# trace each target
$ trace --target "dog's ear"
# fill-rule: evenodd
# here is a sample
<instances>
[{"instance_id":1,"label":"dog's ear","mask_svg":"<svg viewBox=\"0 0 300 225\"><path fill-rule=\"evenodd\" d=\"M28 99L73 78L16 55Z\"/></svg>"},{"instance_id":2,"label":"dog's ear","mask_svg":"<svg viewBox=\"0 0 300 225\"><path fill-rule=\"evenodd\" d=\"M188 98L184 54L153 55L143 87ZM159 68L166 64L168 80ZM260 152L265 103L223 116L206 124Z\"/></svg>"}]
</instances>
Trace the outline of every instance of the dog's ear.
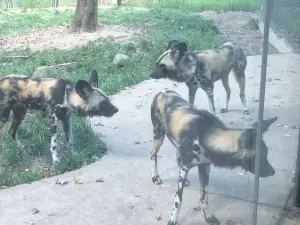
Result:
<instances>
[{"instance_id":1,"label":"dog's ear","mask_svg":"<svg viewBox=\"0 0 300 225\"><path fill-rule=\"evenodd\" d=\"M252 125L254 127L243 130L238 139L238 147L242 149L255 149L257 134L257 122ZM273 117L273 118L265 120L263 120L262 125L262 133L264 133L269 127L272 123L276 121L278 117Z\"/></svg>"},{"instance_id":2,"label":"dog's ear","mask_svg":"<svg viewBox=\"0 0 300 225\"><path fill-rule=\"evenodd\" d=\"M278 117L275 117L265 120L262 121L262 133L263 133L268 129L270 125L278 119ZM255 130L257 130L258 123L256 122L252 125Z\"/></svg>"},{"instance_id":3,"label":"dog's ear","mask_svg":"<svg viewBox=\"0 0 300 225\"><path fill-rule=\"evenodd\" d=\"M90 75L89 83L92 87L99 88L99 83L98 74L96 70L93 70Z\"/></svg>"},{"instance_id":4,"label":"dog's ear","mask_svg":"<svg viewBox=\"0 0 300 225\"><path fill-rule=\"evenodd\" d=\"M87 81L83 80L78 80L75 87L75 90L78 95L85 100L87 100L93 91L93 88L92 87Z\"/></svg>"},{"instance_id":5,"label":"dog's ear","mask_svg":"<svg viewBox=\"0 0 300 225\"><path fill-rule=\"evenodd\" d=\"M171 49L175 47L179 42L180 41L175 40L171 40L167 46L166 44L166 49Z\"/></svg>"},{"instance_id":6,"label":"dog's ear","mask_svg":"<svg viewBox=\"0 0 300 225\"><path fill-rule=\"evenodd\" d=\"M175 45L173 45L171 49L172 50L171 54L172 58L176 60L180 60L183 56L184 54L187 50L187 46L185 42L180 42Z\"/></svg>"}]
</instances>

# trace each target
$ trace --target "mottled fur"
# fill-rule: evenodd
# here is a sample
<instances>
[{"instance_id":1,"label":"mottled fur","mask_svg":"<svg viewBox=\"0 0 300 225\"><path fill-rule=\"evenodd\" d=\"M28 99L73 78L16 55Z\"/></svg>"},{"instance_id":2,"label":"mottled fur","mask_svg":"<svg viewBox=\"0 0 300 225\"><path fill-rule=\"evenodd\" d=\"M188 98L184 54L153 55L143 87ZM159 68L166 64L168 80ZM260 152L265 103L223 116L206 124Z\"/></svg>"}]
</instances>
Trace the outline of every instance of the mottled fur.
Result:
<instances>
[{"instance_id":1,"label":"mottled fur","mask_svg":"<svg viewBox=\"0 0 300 225\"><path fill-rule=\"evenodd\" d=\"M22 147L17 135L17 130L25 116L28 109L39 110L49 115L51 123L51 145L50 149L52 154L52 158L54 162L59 161L57 139L57 129L58 121L62 122L64 131L71 149L73 144L72 129L70 118L72 114L79 116L102 116L111 117L119 110L112 104L107 96L99 89L98 82L98 75L95 70L91 73L89 82L83 80L79 80L75 83L69 80L58 78L32 78L22 75L9 75L0 79L0 131L9 118L10 111L13 111L13 120L9 132L16 143L18 147Z\"/></svg>"},{"instance_id":2,"label":"mottled fur","mask_svg":"<svg viewBox=\"0 0 300 225\"><path fill-rule=\"evenodd\" d=\"M169 225L176 224L178 215L182 201L182 194L187 175L190 169L197 166L198 168L201 191L200 206L204 213L206 221L212 223L217 223L216 217L211 214L208 216L207 210L208 206L207 197L207 188L209 181L209 177L210 165L231 169L239 167L254 174L255 161L256 131L257 123L254 124L252 128L244 129L231 129L224 125L222 121L212 114L205 110L196 109L192 104L182 98L177 92L169 90L165 92L160 92L155 96L151 106L151 118L153 126L153 137L151 159L153 164L152 175L152 180L156 185L161 183L157 168L157 154L160 149L166 135L177 149L177 162L179 169L178 189L175 196L172 214L169 220ZM274 175L275 171L268 161L268 148L262 139L261 146L260 177L266 177ZM278 118L274 118L263 121L263 132Z\"/></svg>"},{"instance_id":3,"label":"mottled fur","mask_svg":"<svg viewBox=\"0 0 300 225\"><path fill-rule=\"evenodd\" d=\"M230 71L233 70L237 82L238 82L240 89L240 98L243 105L243 113L249 114L249 110L247 108L245 93L245 70L247 63L247 59L242 49L237 45L231 42L224 43L223 45L213 50L191 52L187 52L187 47L186 43L173 40L169 44L165 52L158 58L156 67L149 76L155 79L168 78L177 82L185 82L188 87L189 93L189 103L194 104L195 97L197 90L199 87L205 91L209 101L210 111L215 114L214 95L214 82L215 82L221 79L226 92L226 102L224 107L219 112L224 113L228 111L228 105L231 93L229 85L228 78Z\"/></svg>"}]
</instances>

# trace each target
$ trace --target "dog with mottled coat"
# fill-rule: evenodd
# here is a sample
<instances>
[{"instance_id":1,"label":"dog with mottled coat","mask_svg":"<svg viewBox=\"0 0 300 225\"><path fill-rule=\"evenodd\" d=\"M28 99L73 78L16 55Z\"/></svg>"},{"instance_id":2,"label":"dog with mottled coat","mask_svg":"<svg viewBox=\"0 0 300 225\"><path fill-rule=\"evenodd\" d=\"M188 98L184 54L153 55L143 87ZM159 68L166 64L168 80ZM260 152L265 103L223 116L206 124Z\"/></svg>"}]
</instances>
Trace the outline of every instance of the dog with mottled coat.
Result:
<instances>
[{"instance_id":1,"label":"dog with mottled coat","mask_svg":"<svg viewBox=\"0 0 300 225\"><path fill-rule=\"evenodd\" d=\"M18 147L23 147L18 138L17 131L19 126L22 122L26 114L27 110L39 110L49 115L51 126L50 132L51 134L51 144L50 148L53 162L59 162L60 158L58 153L57 132L58 121L62 122L63 127L69 147L73 150L73 141L72 128L70 118L73 115L84 117L102 116L111 117L118 112L118 108L112 104L110 100L99 88L99 82L97 73L94 69L90 75L89 81L79 80L75 83L69 80L60 78L30 77L22 75L15 75L13 74L5 76L0 79L0 131L5 123L8 121L11 110L13 113L13 120L9 130L10 134Z\"/></svg>"},{"instance_id":2,"label":"dog with mottled coat","mask_svg":"<svg viewBox=\"0 0 300 225\"><path fill-rule=\"evenodd\" d=\"M257 130L257 122L251 128L243 129L235 129L229 128L220 120L214 115L205 110L200 110L184 99L175 91L168 90L156 94L151 105L151 119L153 126L153 134L151 158L152 162L152 182L158 185L162 183L157 167L157 155L163 143L165 136L167 136L170 142L174 145L177 150L176 159L179 169L178 188L174 200L172 213L169 219L168 225L173 225L177 224L177 220L182 201L183 188L187 185L187 176L190 169L197 166L199 175L200 185L200 205L199 209L203 211L206 222L214 225L219 224L218 220L213 214L208 212L208 198L207 189L209 181L210 168L211 164L218 167L233 169L239 167L253 174L255 173L256 142ZM260 167L260 177L266 177L273 176L276 172L268 160L268 148L262 139L261 144ZM263 120L263 132L265 132L268 128L277 118L277 116L267 120Z\"/></svg>"},{"instance_id":3,"label":"dog with mottled coat","mask_svg":"<svg viewBox=\"0 0 300 225\"><path fill-rule=\"evenodd\" d=\"M215 49L202 51L187 52L187 44L184 42L180 42L176 40L172 40L167 47L166 51L157 59L156 66L149 76L154 79L159 79L166 78L178 82L185 82L188 88L189 94L189 103L194 104L196 93L199 87L204 90L207 96L211 113L215 114L214 93L214 82L221 80L226 93L226 99L225 106L219 111L223 113L227 112L231 93L228 80L229 75L232 69L240 89L240 97L243 107L242 112L245 114L249 114L245 93L245 71L247 64L247 59L241 47L231 42L228 42Z\"/></svg>"}]
</instances>

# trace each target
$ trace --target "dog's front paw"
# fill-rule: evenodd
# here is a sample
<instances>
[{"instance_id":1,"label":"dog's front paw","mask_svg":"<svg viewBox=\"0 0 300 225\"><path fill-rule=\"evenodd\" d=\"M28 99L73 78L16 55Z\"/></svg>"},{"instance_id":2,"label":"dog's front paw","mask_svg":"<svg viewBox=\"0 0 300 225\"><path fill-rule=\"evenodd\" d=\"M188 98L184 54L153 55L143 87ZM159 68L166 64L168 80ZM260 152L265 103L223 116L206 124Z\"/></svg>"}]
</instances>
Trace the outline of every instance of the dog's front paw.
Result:
<instances>
[{"instance_id":1,"label":"dog's front paw","mask_svg":"<svg viewBox=\"0 0 300 225\"><path fill-rule=\"evenodd\" d=\"M226 108L221 108L220 111L220 113L224 113L228 112L228 109Z\"/></svg>"},{"instance_id":2,"label":"dog's front paw","mask_svg":"<svg viewBox=\"0 0 300 225\"><path fill-rule=\"evenodd\" d=\"M162 184L162 180L160 179L159 175L154 176L152 178L152 182L157 185L158 185Z\"/></svg>"},{"instance_id":3,"label":"dog's front paw","mask_svg":"<svg viewBox=\"0 0 300 225\"><path fill-rule=\"evenodd\" d=\"M246 115L249 115L250 113L248 109L242 109L242 113Z\"/></svg>"}]
</instances>

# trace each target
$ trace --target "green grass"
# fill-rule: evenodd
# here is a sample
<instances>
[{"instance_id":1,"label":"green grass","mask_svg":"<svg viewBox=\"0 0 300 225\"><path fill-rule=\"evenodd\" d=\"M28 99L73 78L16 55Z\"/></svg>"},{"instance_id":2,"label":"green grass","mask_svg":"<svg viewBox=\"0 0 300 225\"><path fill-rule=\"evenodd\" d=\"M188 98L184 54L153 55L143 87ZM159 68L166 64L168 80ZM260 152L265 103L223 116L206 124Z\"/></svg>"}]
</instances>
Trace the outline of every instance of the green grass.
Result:
<instances>
[{"instance_id":1,"label":"green grass","mask_svg":"<svg viewBox=\"0 0 300 225\"><path fill-rule=\"evenodd\" d=\"M158 7L171 8L192 11L214 10L216 11L253 11L258 10L259 6L259 0L203 0L122 0L124 6L138 6L150 8L151 7Z\"/></svg>"},{"instance_id":2,"label":"green grass","mask_svg":"<svg viewBox=\"0 0 300 225\"><path fill-rule=\"evenodd\" d=\"M204 49L215 48L222 41L215 39L215 27L211 21L206 21L197 16L191 16L186 13L169 9L155 9L151 11L134 10L129 8L122 8L118 9L101 9L99 15L101 22L107 24L121 24L135 28L145 27L146 31L139 37L127 43L115 43L112 38L103 39L99 42L91 43L87 45L70 50L48 50L36 52L29 60L6 58L0 57L0 70L2 75L13 73L30 75L40 66L76 61L76 69L72 71L59 70L59 76L75 81L79 79L87 79L92 69L96 69L100 76L101 88L108 94L114 94L128 86L136 84L149 78L149 74L155 65L155 61L165 48L165 46L170 40L175 39L186 41L189 49ZM49 127L39 113L35 113L22 125L19 131L21 142L26 146L24 150L17 149L7 133L9 123L5 125L4 134L1 138L2 150L0 144L0 185L11 186L44 178L40 166L33 162L35 158L48 163L50 159L49 142L49 132L44 128ZM75 148L76 154L66 153L60 165L52 169L53 175L80 168L82 164L90 164L102 156L106 149L105 144L101 142L101 138L92 132L87 123L82 119L73 116ZM116 53L124 53L133 58L131 65L120 68L111 64ZM0 56L12 54L29 54L28 50L9 52L0 52ZM36 10L38 14L45 11ZM60 139L64 141L64 134ZM63 15L57 14L58 18ZM121 107L118 112L122 113Z\"/></svg>"},{"instance_id":3,"label":"green grass","mask_svg":"<svg viewBox=\"0 0 300 225\"><path fill-rule=\"evenodd\" d=\"M49 9L36 9L31 12L22 11L24 12L18 13L11 12L4 10L0 10L0 36L9 35L14 35L22 33L29 31L34 30L56 26L69 25L71 19L73 15L73 10L66 10L62 11Z\"/></svg>"}]
</instances>

